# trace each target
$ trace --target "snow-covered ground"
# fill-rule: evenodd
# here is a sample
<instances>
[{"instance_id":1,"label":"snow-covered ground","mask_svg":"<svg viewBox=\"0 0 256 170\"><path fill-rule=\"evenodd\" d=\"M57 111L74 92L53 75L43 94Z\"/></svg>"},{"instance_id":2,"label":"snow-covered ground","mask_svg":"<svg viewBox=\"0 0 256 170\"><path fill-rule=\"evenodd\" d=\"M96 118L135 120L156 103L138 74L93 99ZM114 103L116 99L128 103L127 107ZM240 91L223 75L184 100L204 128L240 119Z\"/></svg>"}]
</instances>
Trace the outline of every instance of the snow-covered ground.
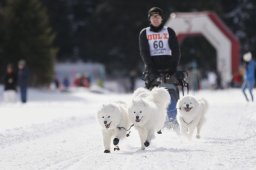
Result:
<instances>
[{"instance_id":1,"label":"snow-covered ground","mask_svg":"<svg viewBox=\"0 0 256 170\"><path fill-rule=\"evenodd\" d=\"M148 170L155 169L182 170L255 170L256 164L256 103L246 103L239 89L230 89L221 91L202 91L194 95L207 98L209 105L209 110L207 114L207 121L202 130L202 138L189 141L184 141L172 131L167 129L163 129L163 134L157 136L152 142L149 148L144 151L140 150L140 143L137 131L132 130L131 136L120 142L121 151L104 154L104 150L102 142L101 132L95 118L96 112L103 103L107 103L111 100L130 100L131 94L100 94L94 93L84 90L80 90L70 93L51 92L42 90L30 90L29 97L29 102L25 105L20 103L12 104L8 104L0 103L0 170L96 170L100 169L111 170L117 170L124 169L135 170L142 169Z\"/></svg>"}]
</instances>

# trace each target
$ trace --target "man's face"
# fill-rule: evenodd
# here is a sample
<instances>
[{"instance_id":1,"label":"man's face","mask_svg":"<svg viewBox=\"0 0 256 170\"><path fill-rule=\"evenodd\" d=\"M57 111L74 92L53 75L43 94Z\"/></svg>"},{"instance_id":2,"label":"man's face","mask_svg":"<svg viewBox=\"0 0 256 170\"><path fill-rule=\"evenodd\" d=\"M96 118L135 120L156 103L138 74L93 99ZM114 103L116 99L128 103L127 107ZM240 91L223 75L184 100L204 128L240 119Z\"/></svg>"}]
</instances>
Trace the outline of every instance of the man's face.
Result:
<instances>
[{"instance_id":1,"label":"man's face","mask_svg":"<svg viewBox=\"0 0 256 170\"><path fill-rule=\"evenodd\" d=\"M23 69L24 68L24 64L19 64L18 67L19 69Z\"/></svg>"},{"instance_id":2,"label":"man's face","mask_svg":"<svg viewBox=\"0 0 256 170\"><path fill-rule=\"evenodd\" d=\"M159 27L157 26L161 25L162 21L162 17L158 14L154 14L150 16L150 23L155 27Z\"/></svg>"},{"instance_id":3,"label":"man's face","mask_svg":"<svg viewBox=\"0 0 256 170\"><path fill-rule=\"evenodd\" d=\"M7 73L12 73L13 71L12 67L7 67Z\"/></svg>"}]
</instances>

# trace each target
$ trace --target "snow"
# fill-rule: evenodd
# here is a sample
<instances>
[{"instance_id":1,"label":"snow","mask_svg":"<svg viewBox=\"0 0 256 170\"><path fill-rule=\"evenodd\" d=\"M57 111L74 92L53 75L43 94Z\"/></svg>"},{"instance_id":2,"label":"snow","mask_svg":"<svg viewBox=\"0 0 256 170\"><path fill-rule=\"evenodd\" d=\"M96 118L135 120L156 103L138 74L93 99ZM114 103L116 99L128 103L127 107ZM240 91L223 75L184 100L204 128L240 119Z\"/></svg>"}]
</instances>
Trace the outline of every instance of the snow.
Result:
<instances>
[{"instance_id":1,"label":"snow","mask_svg":"<svg viewBox=\"0 0 256 170\"><path fill-rule=\"evenodd\" d=\"M256 165L256 103L247 103L244 98L240 89L226 89L228 90L217 91L203 90L193 95L206 98L209 103L209 110L206 115L207 121L202 130L202 138L189 141L185 140L172 131L167 129L163 129L163 134L157 135L149 147L145 151L140 150L140 144L138 135L136 130L132 130L130 137L120 142L120 151L115 152L112 150L110 154L104 154L101 132L95 117L97 111L103 103L107 103L112 100L122 100L127 101L131 99L131 94L100 93L93 93L88 90L77 90L69 93L51 92L44 90L29 90L29 102L26 104L17 103L13 104L0 103L0 169L7 170L97 170L143 169L148 170L162 169L179 170L202 170L200 169L219 170L254 170Z\"/></svg>"}]
</instances>

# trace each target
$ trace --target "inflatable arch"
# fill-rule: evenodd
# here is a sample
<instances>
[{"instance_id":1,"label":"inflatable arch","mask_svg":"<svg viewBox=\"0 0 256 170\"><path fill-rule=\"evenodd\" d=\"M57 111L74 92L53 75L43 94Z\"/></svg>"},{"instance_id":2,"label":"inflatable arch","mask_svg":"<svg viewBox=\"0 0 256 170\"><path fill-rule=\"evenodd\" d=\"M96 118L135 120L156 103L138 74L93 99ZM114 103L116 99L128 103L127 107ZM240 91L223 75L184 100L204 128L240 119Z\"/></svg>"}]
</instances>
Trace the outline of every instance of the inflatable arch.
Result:
<instances>
[{"instance_id":1,"label":"inflatable arch","mask_svg":"<svg viewBox=\"0 0 256 170\"><path fill-rule=\"evenodd\" d=\"M168 26L174 29L177 35L179 42L185 38L190 35L196 34L200 34L204 36L213 46L216 50L217 56L217 67L216 67L220 74L222 78L222 82L225 87L232 79L232 74L238 70L239 66L240 45L238 40L234 35L215 13L211 12L196 12L194 13L172 13L166 24Z\"/></svg>"}]
</instances>

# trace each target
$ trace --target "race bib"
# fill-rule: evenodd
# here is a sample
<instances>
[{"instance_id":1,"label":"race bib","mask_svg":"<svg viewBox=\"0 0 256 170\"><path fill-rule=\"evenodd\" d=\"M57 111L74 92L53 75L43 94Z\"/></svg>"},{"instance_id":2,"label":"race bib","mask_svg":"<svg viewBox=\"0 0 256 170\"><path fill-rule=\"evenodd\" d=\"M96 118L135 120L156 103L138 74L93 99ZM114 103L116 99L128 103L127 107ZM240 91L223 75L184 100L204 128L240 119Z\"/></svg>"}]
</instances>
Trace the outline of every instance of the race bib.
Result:
<instances>
[{"instance_id":1,"label":"race bib","mask_svg":"<svg viewBox=\"0 0 256 170\"><path fill-rule=\"evenodd\" d=\"M172 52L170 48L168 43L169 35L167 28L168 27L163 27L163 29L159 32L155 33L157 32L150 31L150 27L149 27L147 28L146 29L146 34L149 45L150 53L151 56L166 55L172 55Z\"/></svg>"}]
</instances>

